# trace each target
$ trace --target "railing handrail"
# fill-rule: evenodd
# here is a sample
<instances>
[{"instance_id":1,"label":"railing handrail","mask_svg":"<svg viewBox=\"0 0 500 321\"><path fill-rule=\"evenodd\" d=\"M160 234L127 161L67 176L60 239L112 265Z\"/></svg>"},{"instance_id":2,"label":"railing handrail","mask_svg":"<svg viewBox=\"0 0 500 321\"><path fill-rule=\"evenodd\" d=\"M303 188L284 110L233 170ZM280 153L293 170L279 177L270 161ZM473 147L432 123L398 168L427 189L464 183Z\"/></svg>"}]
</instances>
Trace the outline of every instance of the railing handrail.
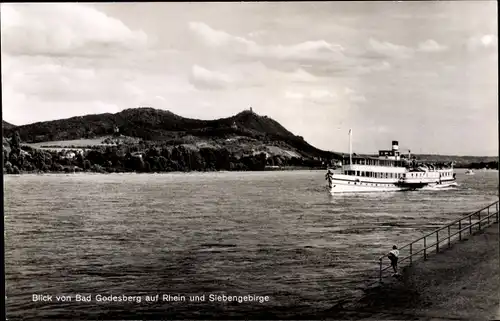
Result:
<instances>
[{"instance_id":1,"label":"railing handrail","mask_svg":"<svg viewBox=\"0 0 500 321\"><path fill-rule=\"evenodd\" d=\"M445 225L411 242L406 244L401 247L398 247L399 250L403 249L421 240L439 232L440 231L447 228L452 225L456 224L456 223L468 218L481 212L486 209L490 208L490 207L499 203L498 199L497 201L494 202L485 207L470 214L468 214ZM380 260L384 259L387 255L383 255L378 259ZM489 217L497 214L495 213L488 216ZM407 258L402 258L405 259Z\"/></svg>"}]
</instances>

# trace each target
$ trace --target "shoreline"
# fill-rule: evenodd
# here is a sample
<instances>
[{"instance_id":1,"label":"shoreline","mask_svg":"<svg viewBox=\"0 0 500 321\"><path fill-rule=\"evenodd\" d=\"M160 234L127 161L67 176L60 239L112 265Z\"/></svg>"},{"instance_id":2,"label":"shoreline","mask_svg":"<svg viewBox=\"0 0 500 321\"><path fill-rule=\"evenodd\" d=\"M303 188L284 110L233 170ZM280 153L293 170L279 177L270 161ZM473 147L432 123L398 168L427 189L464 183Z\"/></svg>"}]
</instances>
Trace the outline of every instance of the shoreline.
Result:
<instances>
[{"instance_id":1,"label":"shoreline","mask_svg":"<svg viewBox=\"0 0 500 321\"><path fill-rule=\"evenodd\" d=\"M100 174L104 175L113 174L175 174L203 173L212 173L235 172L275 172L298 171L319 171L328 170L325 168L318 168L296 167L293 168L270 169L260 170L223 170L201 171L172 171L150 172L126 171L112 171L108 172L104 171L73 171L69 172L57 171L45 171L47 172L40 171L22 172L14 174L15 173L7 173L4 171L3 176L38 175L44 175L67 174L65 175L74 174Z\"/></svg>"},{"instance_id":2,"label":"shoreline","mask_svg":"<svg viewBox=\"0 0 500 321\"><path fill-rule=\"evenodd\" d=\"M9 176L30 175L43 175L66 174L101 174L105 175L110 174L163 174L174 173L178 174L199 173L208 173L231 172L275 172L298 171L325 171L331 168L315 168L307 167L289 166L291 167L273 168L267 168L263 170L214 170L198 171L194 170L184 171L169 171L151 172L129 171L94 171L90 170L68 171L69 172L61 171L22 171L19 173L6 173L6 171L2 172L4 176L9 175ZM487 171L498 171L498 169L488 169ZM457 169L463 170L467 168L454 168ZM331 169L335 171L339 169Z\"/></svg>"}]
</instances>

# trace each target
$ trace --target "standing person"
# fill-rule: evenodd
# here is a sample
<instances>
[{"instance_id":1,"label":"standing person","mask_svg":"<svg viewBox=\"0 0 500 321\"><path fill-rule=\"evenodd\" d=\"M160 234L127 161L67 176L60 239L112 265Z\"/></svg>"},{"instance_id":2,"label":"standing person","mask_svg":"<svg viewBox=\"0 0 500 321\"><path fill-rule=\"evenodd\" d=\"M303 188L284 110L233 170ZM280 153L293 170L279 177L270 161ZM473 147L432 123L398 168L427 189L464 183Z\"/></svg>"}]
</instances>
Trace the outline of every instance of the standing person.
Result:
<instances>
[{"instance_id":1,"label":"standing person","mask_svg":"<svg viewBox=\"0 0 500 321\"><path fill-rule=\"evenodd\" d=\"M332 186L332 178L333 174L329 168L328 171L325 177L325 178L328 182L329 188L333 187Z\"/></svg>"},{"instance_id":2,"label":"standing person","mask_svg":"<svg viewBox=\"0 0 500 321\"><path fill-rule=\"evenodd\" d=\"M391 262L391 266L393 267L394 272L393 276L397 276L399 275L398 270L397 263L398 265L399 250L398 250L396 245L393 245L392 249L388 254L388 258L389 258Z\"/></svg>"}]
</instances>

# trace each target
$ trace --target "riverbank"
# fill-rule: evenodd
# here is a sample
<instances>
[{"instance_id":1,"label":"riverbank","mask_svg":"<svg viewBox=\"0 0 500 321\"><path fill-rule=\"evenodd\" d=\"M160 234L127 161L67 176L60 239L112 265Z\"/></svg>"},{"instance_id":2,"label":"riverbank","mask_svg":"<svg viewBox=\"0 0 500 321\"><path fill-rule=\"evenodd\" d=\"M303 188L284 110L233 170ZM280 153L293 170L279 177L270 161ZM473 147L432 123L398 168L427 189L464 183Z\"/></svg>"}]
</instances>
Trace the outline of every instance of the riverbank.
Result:
<instances>
[{"instance_id":1,"label":"riverbank","mask_svg":"<svg viewBox=\"0 0 500 321\"><path fill-rule=\"evenodd\" d=\"M172 171L150 172L128 171L122 171L118 170L114 171L102 171L82 170L70 171L72 170L64 171L24 171L17 173L7 173L4 169L3 175L33 175L56 174L73 174L84 173L101 174L124 173L149 174L172 173L195 173L199 172L201 173L208 172L206 173L215 172L231 172L226 170L215 170L197 171L193 170L189 171ZM267 168L263 170L245 170L249 172L280 171L308 171L328 170L325 168L317 168L301 167L297 167L292 166L292 167L271 168L269 169ZM241 170L234 170L234 172L241 172Z\"/></svg>"},{"instance_id":2,"label":"riverbank","mask_svg":"<svg viewBox=\"0 0 500 321\"><path fill-rule=\"evenodd\" d=\"M445 319L460 320L500 320L500 269L499 246L499 227L497 223L463 241L456 243L450 248L437 255L433 255L426 261L418 261L411 266L403 269L401 278L388 280L381 286L377 286L367 291L361 299L328 312L321 316L326 318L360 320L441 320Z\"/></svg>"}]
</instances>

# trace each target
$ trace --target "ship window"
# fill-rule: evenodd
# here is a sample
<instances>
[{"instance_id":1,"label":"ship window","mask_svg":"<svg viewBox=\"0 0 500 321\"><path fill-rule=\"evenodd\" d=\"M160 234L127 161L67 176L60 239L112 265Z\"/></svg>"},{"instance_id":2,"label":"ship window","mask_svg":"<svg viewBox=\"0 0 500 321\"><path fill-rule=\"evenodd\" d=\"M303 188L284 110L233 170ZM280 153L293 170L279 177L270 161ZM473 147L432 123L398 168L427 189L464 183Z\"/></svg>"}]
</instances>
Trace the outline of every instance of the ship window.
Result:
<instances>
[{"instance_id":1,"label":"ship window","mask_svg":"<svg viewBox=\"0 0 500 321\"><path fill-rule=\"evenodd\" d=\"M360 176L360 171L356 171L356 176Z\"/></svg>"}]
</instances>

